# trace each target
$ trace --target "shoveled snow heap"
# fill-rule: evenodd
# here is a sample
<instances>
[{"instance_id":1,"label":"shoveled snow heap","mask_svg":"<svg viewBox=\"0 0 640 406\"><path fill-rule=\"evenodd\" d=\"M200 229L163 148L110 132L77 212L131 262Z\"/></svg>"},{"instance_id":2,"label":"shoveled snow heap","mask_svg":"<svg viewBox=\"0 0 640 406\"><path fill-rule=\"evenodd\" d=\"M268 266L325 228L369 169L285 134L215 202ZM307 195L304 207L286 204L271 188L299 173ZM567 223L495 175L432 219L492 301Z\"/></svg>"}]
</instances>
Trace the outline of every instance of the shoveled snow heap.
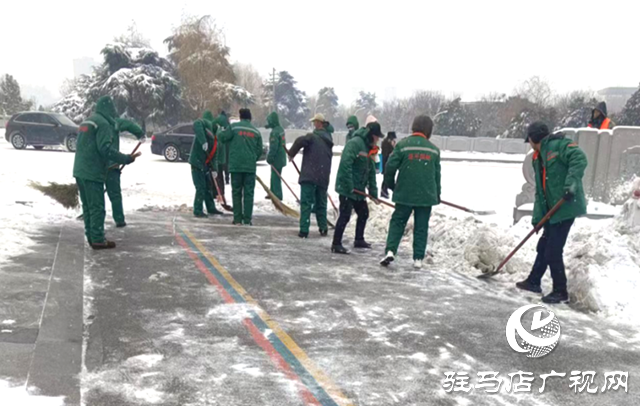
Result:
<instances>
[{"instance_id":1,"label":"shoveled snow heap","mask_svg":"<svg viewBox=\"0 0 640 406\"><path fill-rule=\"evenodd\" d=\"M565 262L569 284L569 293L574 307L583 310L598 312L607 317L615 317L628 321L635 320L640 309L640 299L637 294L640 288L640 229L627 225L621 215L611 220L591 220L584 218L578 219L572 229L565 250ZM435 207L431 218L428 253L433 259L435 268L444 271L453 271L476 275L492 266L496 266L531 230L530 217L525 218L513 227L500 226L473 216L458 213L449 208ZM509 284L525 279L529 273L536 255L537 235L531 238L506 266L504 273L495 277ZM393 210L384 206L377 206L369 203L371 213L367 228L367 238L384 241ZM410 256L413 227L413 221L409 220L399 255ZM548 292L551 288L551 279L548 271L543 281L543 291Z\"/></svg>"}]
</instances>

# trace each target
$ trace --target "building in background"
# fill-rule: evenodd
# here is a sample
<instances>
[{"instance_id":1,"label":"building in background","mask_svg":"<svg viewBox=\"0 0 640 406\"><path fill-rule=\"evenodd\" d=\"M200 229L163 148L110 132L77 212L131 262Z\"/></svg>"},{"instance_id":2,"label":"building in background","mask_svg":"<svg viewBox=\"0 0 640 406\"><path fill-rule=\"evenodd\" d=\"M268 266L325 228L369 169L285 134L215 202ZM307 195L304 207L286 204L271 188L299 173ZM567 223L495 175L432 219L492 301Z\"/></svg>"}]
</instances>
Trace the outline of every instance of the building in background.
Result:
<instances>
[{"instance_id":1,"label":"building in background","mask_svg":"<svg viewBox=\"0 0 640 406\"><path fill-rule=\"evenodd\" d=\"M620 112L624 107L626 103L630 98L638 89L637 87L610 87L601 90L597 92L598 99L605 101L607 105L607 109L609 114L614 114Z\"/></svg>"},{"instance_id":2,"label":"building in background","mask_svg":"<svg viewBox=\"0 0 640 406\"><path fill-rule=\"evenodd\" d=\"M77 58L73 60L74 78L78 78L82 75L90 75L93 71L93 67L98 65L98 62L94 59L90 57L83 57L81 58Z\"/></svg>"}]
</instances>

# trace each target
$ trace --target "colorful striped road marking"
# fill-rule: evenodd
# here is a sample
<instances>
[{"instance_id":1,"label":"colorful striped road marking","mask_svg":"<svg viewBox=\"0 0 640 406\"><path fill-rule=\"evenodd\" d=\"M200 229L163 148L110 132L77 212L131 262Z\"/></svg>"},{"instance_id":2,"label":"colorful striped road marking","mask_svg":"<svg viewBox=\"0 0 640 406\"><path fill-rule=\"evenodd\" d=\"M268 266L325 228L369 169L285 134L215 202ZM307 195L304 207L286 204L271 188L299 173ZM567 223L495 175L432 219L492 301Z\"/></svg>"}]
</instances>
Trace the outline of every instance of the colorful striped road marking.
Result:
<instances>
[{"instance_id":1,"label":"colorful striped road marking","mask_svg":"<svg viewBox=\"0 0 640 406\"><path fill-rule=\"evenodd\" d=\"M251 304L253 309L249 311L250 317L244 320L244 324L258 345L265 350L274 363L291 379L297 380L303 384L302 396L307 404L326 406L353 406L352 402L346 397L336 385L306 354L293 340L268 314L231 275L191 232L183 228L176 232L176 240L189 254L198 268L212 285L216 286L226 303L244 303Z\"/></svg>"}]
</instances>

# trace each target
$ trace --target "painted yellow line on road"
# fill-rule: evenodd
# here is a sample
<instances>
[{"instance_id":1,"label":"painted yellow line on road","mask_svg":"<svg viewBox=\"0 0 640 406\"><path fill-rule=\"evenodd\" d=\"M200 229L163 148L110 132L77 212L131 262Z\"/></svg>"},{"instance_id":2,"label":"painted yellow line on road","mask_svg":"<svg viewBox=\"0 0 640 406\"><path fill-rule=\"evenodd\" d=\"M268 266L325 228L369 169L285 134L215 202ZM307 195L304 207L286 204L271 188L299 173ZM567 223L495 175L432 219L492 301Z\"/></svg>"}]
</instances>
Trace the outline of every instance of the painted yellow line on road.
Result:
<instances>
[{"instance_id":1,"label":"painted yellow line on road","mask_svg":"<svg viewBox=\"0 0 640 406\"><path fill-rule=\"evenodd\" d=\"M190 231L181 226L181 231L187 236L197 248L220 273L233 288L249 303L255 306L255 310L259 316L269 327L289 350L322 387L333 399L337 403L343 406L354 406L352 402L347 398L337 386L307 355L283 329L269 315L233 277Z\"/></svg>"}]
</instances>

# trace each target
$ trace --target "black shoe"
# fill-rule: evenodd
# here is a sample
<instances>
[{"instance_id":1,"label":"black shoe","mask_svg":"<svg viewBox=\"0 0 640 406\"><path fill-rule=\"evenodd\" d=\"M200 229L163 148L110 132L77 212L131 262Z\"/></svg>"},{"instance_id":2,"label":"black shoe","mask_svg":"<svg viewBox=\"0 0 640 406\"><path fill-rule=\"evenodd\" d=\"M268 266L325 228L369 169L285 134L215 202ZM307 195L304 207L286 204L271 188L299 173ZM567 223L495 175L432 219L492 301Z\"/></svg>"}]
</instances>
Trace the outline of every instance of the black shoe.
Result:
<instances>
[{"instance_id":1,"label":"black shoe","mask_svg":"<svg viewBox=\"0 0 640 406\"><path fill-rule=\"evenodd\" d=\"M122 222L124 223L116 223L116 228L123 228L127 226L126 222Z\"/></svg>"},{"instance_id":2,"label":"black shoe","mask_svg":"<svg viewBox=\"0 0 640 406\"><path fill-rule=\"evenodd\" d=\"M565 303L569 302L569 297L568 293L565 291L563 292L553 292L546 296L542 297L542 302L548 304L556 304Z\"/></svg>"},{"instance_id":3,"label":"black shoe","mask_svg":"<svg viewBox=\"0 0 640 406\"><path fill-rule=\"evenodd\" d=\"M394 261L395 257L393 252L392 251L388 251L385 257L380 261L380 265L386 267Z\"/></svg>"},{"instance_id":4,"label":"black shoe","mask_svg":"<svg viewBox=\"0 0 640 406\"><path fill-rule=\"evenodd\" d=\"M298 238L299 237L303 239L307 239L308 237L308 233L305 233L301 232L298 234Z\"/></svg>"},{"instance_id":5,"label":"black shoe","mask_svg":"<svg viewBox=\"0 0 640 406\"><path fill-rule=\"evenodd\" d=\"M364 240L355 240L354 243L354 247L356 248L369 249L373 246Z\"/></svg>"},{"instance_id":6,"label":"black shoe","mask_svg":"<svg viewBox=\"0 0 640 406\"><path fill-rule=\"evenodd\" d=\"M522 290L529 291L535 293L542 293L542 289L541 289L540 285L535 285L531 284L528 280L523 280L525 281L518 282L516 283L516 287Z\"/></svg>"},{"instance_id":7,"label":"black shoe","mask_svg":"<svg viewBox=\"0 0 640 406\"><path fill-rule=\"evenodd\" d=\"M92 243L90 244L93 249L96 250L111 249L116 248L116 243L112 241L106 240L104 241L106 242L98 243Z\"/></svg>"},{"instance_id":8,"label":"black shoe","mask_svg":"<svg viewBox=\"0 0 640 406\"><path fill-rule=\"evenodd\" d=\"M193 215L197 218L208 218L208 215L204 213L197 213Z\"/></svg>"},{"instance_id":9,"label":"black shoe","mask_svg":"<svg viewBox=\"0 0 640 406\"><path fill-rule=\"evenodd\" d=\"M346 249L341 245L332 245L331 250L332 253L343 254L349 254L349 251Z\"/></svg>"},{"instance_id":10,"label":"black shoe","mask_svg":"<svg viewBox=\"0 0 640 406\"><path fill-rule=\"evenodd\" d=\"M321 236L324 237L328 236L328 230L319 230Z\"/></svg>"}]
</instances>

